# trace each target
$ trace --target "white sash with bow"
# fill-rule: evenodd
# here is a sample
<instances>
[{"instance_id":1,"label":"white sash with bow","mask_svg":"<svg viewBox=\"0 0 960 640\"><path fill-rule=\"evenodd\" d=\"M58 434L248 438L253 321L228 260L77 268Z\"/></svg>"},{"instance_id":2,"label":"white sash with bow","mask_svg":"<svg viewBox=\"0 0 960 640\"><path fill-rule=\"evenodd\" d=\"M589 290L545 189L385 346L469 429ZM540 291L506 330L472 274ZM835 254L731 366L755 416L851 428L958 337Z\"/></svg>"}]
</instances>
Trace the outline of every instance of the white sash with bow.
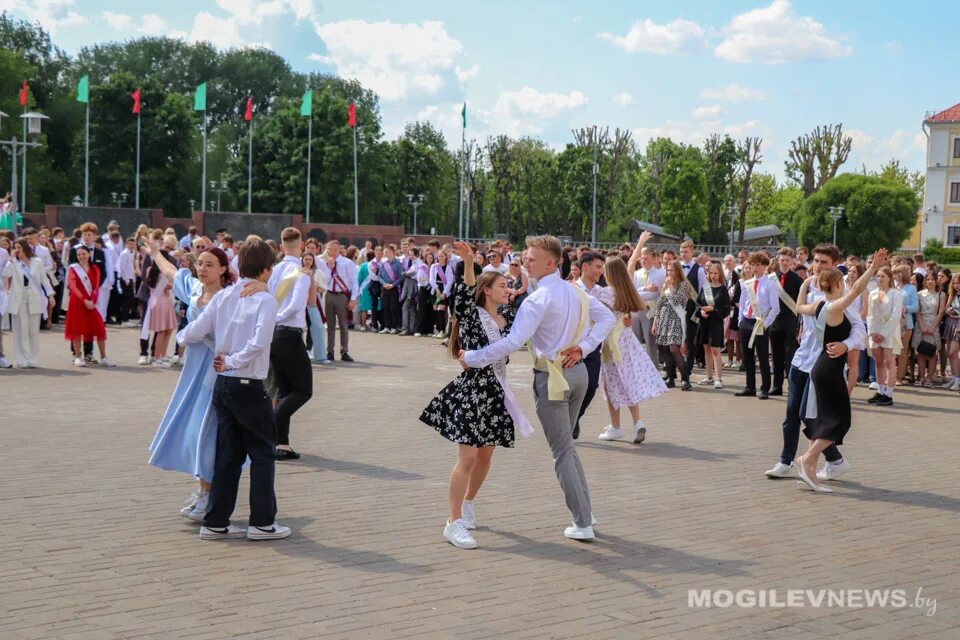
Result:
<instances>
[{"instance_id":1,"label":"white sash with bow","mask_svg":"<svg viewBox=\"0 0 960 640\"><path fill-rule=\"evenodd\" d=\"M494 374L503 391L505 406L519 435L524 438L528 437L534 433L533 427L520 408L510 386L507 376L506 359L495 362L491 366ZM502 340L500 329L496 322L485 309L477 306L477 311L480 322L487 336L489 345Z\"/></svg>"},{"instance_id":2,"label":"white sash with bow","mask_svg":"<svg viewBox=\"0 0 960 640\"><path fill-rule=\"evenodd\" d=\"M750 309L753 316L756 320L754 327L749 340L748 346L752 349L757 336L762 336L764 333L764 320L763 316L760 312L759 301L757 297L757 292L754 291L753 284L758 281L757 278L752 278L745 283L751 306ZM741 291L745 288L742 286Z\"/></svg>"},{"instance_id":3,"label":"white sash with bow","mask_svg":"<svg viewBox=\"0 0 960 640\"><path fill-rule=\"evenodd\" d=\"M82 284L88 295L93 295L93 286L88 274L78 263L73 263L70 267Z\"/></svg>"}]
</instances>

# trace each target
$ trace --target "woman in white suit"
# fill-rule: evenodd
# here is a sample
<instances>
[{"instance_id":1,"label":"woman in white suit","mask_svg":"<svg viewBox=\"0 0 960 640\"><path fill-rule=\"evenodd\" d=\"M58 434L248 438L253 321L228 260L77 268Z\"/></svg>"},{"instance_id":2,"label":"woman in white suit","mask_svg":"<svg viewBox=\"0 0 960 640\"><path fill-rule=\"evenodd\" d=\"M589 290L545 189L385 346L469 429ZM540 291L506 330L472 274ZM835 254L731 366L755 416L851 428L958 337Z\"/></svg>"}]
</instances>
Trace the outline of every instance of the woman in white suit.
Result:
<instances>
[{"instance_id":1,"label":"woman in white suit","mask_svg":"<svg viewBox=\"0 0 960 640\"><path fill-rule=\"evenodd\" d=\"M883 266L876 272L877 288L870 292L868 299L867 328L870 349L876 365L878 392L868 402L882 406L889 406L893 404L893 393L896 380L896 357L900 355L903 346L901 338L901 320L903 316L903 293L893 285L893 275L889 266Z\"/></svg>"},{"instance_id":2,"label":"woman in white suit","mask_svg":"<svg viewBox=\"0 0 960 640\"><path fill-rule=\"evenodd\" d=\"M2 276L9 281L7 313L11 314L15 349L15 361L20 368L32 368L37 366L39 355L39 334L41 317L54 293L53 289L49 284L46 271L40 258L36 257L27 239L19 239L14 245L10 260L3 269Z\"/></svg>"}]
</instances>

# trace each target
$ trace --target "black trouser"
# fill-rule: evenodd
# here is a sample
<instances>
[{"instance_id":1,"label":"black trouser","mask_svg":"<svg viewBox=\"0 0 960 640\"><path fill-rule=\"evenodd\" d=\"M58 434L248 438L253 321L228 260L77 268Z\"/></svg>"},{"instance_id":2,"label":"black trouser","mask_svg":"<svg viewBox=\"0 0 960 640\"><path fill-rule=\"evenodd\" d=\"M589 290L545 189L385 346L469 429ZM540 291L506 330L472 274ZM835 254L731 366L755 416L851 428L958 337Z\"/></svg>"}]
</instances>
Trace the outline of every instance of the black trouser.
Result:
<instances>
[{"instance_id":1,"label":"black trouser","mask_svg":"<svg viewBox=\"0 0 960 640\"><path fill-rule=\"evenodd\" d=\"M601 369L601 345L583 359L588 375L588 385L580 409L577 422L576 429L579 430L579 421L587 410L598 389Z\"/></svg>"},{"instance_id":2,"label":"black trouser","mask_svg":"<svg viewBox=\"0 0 960 640\"><path fill-rule=\"evenodd\" d=\"M383 316L384 328L394 330L399 328L401 320L401 314L398 289L394 287L390 289L384 289L382 293Z\"/></svg>"},{"instance_id":3,"label":"black trouser","mask_svg":"<svg viewBox=\"0 0 960 640\"><path fill-rule=\"evenodd\" d=\"M129 284L125 282L121 282L121 299L118 319L122 323L126 322L135 316L136 310L136 301L134 295L134 284L131 280Z\"/></svg>"},{"instance_id":4,"label":"black trouser","mask_svg":"<svg viewBox=\"0 0 960 640\"><path fill-rule=\"evenodd\" d=\"M782 389L784 380L789 371L794 354L798 346L797 339L797 325L796 318L788 311L789 318L778 319L770 329L770 347L773 363L773 388Z\"/></svg>"},{"instance_id":5,"label":"black trouser","mask_svg":"<svg viewBox=\"0 0 960 640\"><path fill-rule=\"evenodd\" d=\"M371 328L378 330L383 328L383 315L380 303L382 292L382 286L380 282L376 281L371 281L368 287L371 296L372 304L370 313L371 317Z\"/></svg>"},{"instance_id":6,"label":"black trouser","mask_svg":"<svg viewBox=\"0 0 960 640\"><path fill-rule=\"evenodd\" d=\"M64 287L64 282L61 280L55 288L55 304L51 314L51 322L55 324L60 322L61 315L63 314L62 304ZM66 280L66 275L64 275L62 279Z\"/></svg>"},{"instance_id":7,"label":"black trouser","mask_svg":"<svg viewBox=\"0 0 960 640\"><path fill-rule=\"evenodd\" d=\"M221 375L217 377L214 389L213 402L218 419L216 462L209 500L209 506L202 525L209 527L223 528L228 526L235 507L242 468L248 455L250 459L250 526L268 527L273 524L277 510L274 489L276 426L272 407L262 380L229 377Z\"/></svg>"},{"instance_id":8,"label":"black trouser","mask_svg":"<svg viewBox=\"0 0 960 640\"><path fill-rule=\"evenodd\" d=\"M783 464L790 465L796 457L801 423L801 411L804 405L809 374L795 367L791 367L788 374L788 388L786 414L782 427L783 433L783 448L780 459ZM825 449L823 453L828 462L837 462L843 458L835 442Z\"/></svg>"},{"instance_id":9,"label":"black trouser","mask_svg":"<svg viewBox=\"0 0 960 640\"><path fill-rule=\"evenodd\" d=\"M770 389L769 341L767 335L760 335L755 339L753 349L749 345L750 338L756 323L756 319L744 319L740 324L739 332L741 348L746 377L746 389L756 391L756 370L755 353L760 365L761 385L761 391L766 392Z\"/></svg>"},{"instance_id":10,"label":"black trouser","mask_svg":"<svg viewBox=\"0 0 960 640\"><path fill-rule=\"evenodd\" d=\"M702 346L698 344L697 336L699 329L699 323L686 319L686 335L687 353L684 360L684 368L687 380L691 376L695 360L698 356L698 350L702 355Z\"/></svg>"},{"instance_id":11,"label":"black trouser","mask_svg":"<svg viewBox=\"0 0 960 640\"><path fill-rule=\"evenodd\" d=\"M312 370L305 346L301 329L281 326L276 326L271 344L270 359L274 382L277 389L277 400L275 408L275 414L277 435L276 444L289 445L290 422L292 415L312 397Z\"/></svg>"},{"instance_id":12,"label":"black trouser","mask_svg":"<svg viewBox=\"0 0 960 640\"><path fill-rule=\"evenodd\" d=\"M123 322L122 317L123 313L122 309L123 301L123 297L122 290L118 292L116 282L113 287L111 287L109 294L109 299L107 311L107 321L119 323Z\"/></svg>"},{"instance_id":13,"label":"black trouser","mask_svg":"<svg viewBox=\"0 0 960 640\"><path fill-rule=\"evenodd\" d=\"M434 298L430 287L419 287L417 295L417 311L416 332L425 335L429 335L435 331L435 312L433 308L433 304Z\"/></svg>"}]
</instances>

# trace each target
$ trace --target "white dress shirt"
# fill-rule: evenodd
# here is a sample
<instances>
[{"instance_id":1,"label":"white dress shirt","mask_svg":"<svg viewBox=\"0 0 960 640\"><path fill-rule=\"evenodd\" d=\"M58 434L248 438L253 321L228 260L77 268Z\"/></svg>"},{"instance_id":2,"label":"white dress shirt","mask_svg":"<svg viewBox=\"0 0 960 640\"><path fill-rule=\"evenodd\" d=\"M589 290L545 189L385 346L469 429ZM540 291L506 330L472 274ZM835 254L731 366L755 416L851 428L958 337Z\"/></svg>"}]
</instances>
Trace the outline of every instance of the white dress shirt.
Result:
<instances>
[{"instance_id":1,"label":"white dress shirt","mask_svg":"<svg viewBox=\"0 0 960 640\"><path fill-rule=\"evenodd\" d=\"M810 373L822 350L822 346L817 341L815 317L803 315L802 330L800 343L791 364L806 373ZM857 345L862 343L866 337L866 328L858 313L849 306L845 310L845 315L851 324L851 332L849 336L843 343L850 349L858 348ZM825 294L812 282L808 287L806 303L813 304L826 300ZM741 307L745 304L741 298Z\"/></svg>"},{"instance_id":2,"label":"white dress shirt","mask_svg":"<svg viewBox=\"0 0 960 640\"><path fill-rule=\"evenodd\" d=\"M761 276L741 283L741 296L739 316L739 321L742 322L746 319L755 319L759 316L763 317L765 330L772 325L780 311L780 302L776 286L769 278ZM754 282L759 282L755 295L760 310L753 309L750 294L745 290L749 287L753 293Z\"/></svg>"},{"instance_id":3,"label":"white dress shirt","mask_svg":"<svg viewBox=\"0 0 960 640\"><path fill-rule=\"evenodd\" d=\"M122 282L129 283L135 279L135 256L133 252L125 248L120 255L118 267L118 273Z\"/></svg>"},{"instance_id":4,"label":"white dress shirt","mask_svg":"<svg viewBox=\"0 0 960 640\"><path fill-rule=\"evenodd\" d=\"M279 304L276 317L276 325L302 329L306 327L306 308L310 286L310 279L308 275L300 273L302 277L299 277L284 299ZM274 266L273 270L268 282L268 288L271 295L275 295L280 282L285 277L294 272L300 272L302 264L300 258L295 256L285 256L281 262Z\"/></svg>"},{"instance_id":5,"label":"white dress shirt","mask_svg":"<svg viewBox=\"0 0 960 640\"><path fill-rule=\"evenodd\" d=\"M272 294L265 292L260 292L242 299L240 294L251 279L243 277L239 282L218 292L197 318L178 333L177 340L181 345L200 342L211 333L214 337L216 353L225 355L224 362L227 370L219 374L224 376L264 380L268 373L270 349L277 312L277 304Z\"/></svg>"},{"instance_id":6,"label":"white dress shirt","mask_svg":"<svg viewBox=\"0 0 960 640\"><path fill-rule=\"evenodd\" d=\"M645 302L656 301L659 297L659 292L663 285L665 278L665 270L660 268L653 267L649 269L641 268L635 271L633 275L634 283L638 290L640 296ZM646 287L651 285L655 286L657 290L653 291L644 290Z\"/></svg>"},{"instance_id":7,"label":"white dress shirt","mask_svg":"<svg viewBox=\"0 0 960 640\"><path fill-rule=\"evenodd\" d=\"M503 339L480 350L465 352L465 363L472 368L481 368L503 359L532 339L533 355L555 360L561 351L573 345L578 346L584 356L593 352L602 342L612 329L616 320L611 311L596 298L589 297L589 322L584 323L585 329L581 335L576 335L580 322L581 299L575 288L554 273L539 280L537 290L528 296L520 307L509 334Z\"/></svg>"},{"instance_id":8,"label":"white dress shirt","mask_svg":"<svg viewBox=\"0 0 960 640\"><path fill-rule=\"evenodd\" d=\"M44 269L48 271L54 269L55 265L50 251L45 245L38 244L32 248L36 257L40 258Z\"/></svg>"},{"instance_id":9,"label":"white dress shirt","mask_svg":"<svg viewBox=\"0 0 960 640\"><path fill-rule=\"evenodd\" d=\"M359 295L359 288L357 267L352 261L342 256L338 256L335 261L336 274L343 282L349 290L344 292L341 285L334 280L333 276L333 271L327 265L325 260L317 260L317 264L320 270L324 275L328 284L328 291L336 293L344 293L348 295L351 300L356 300Z\"/></svg>"}]
</instances>

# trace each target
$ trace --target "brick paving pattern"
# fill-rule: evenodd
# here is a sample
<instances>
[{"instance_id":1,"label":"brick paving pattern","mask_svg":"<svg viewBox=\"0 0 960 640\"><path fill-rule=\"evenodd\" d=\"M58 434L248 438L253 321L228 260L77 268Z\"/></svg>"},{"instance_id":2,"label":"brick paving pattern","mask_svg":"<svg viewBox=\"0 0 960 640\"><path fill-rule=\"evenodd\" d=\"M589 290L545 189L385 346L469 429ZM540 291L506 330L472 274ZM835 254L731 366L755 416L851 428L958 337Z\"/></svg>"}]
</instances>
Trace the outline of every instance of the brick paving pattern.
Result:
<instances>
[{"instance_id":1,"label":"brick paving pattern","mask_svg":"<svg viewBox=\"0 0 960 640\"><path fill-rule=\"evenodd\" d=\"M42 370L0 372L3 463L0 467L0 501L6 518L0 545L0 639L423 638L590 638L837 638L960 638L959 484L954 462L960 457L960 395L938 390L901 390L890 410L868 406L866 388L855 391L854 426L844 449L854 468L828 496L796 491L794 480L766 480L763 473L779 456L784 400L735 399L742 376L728 375L726 390L674 391L641 407L649 429L645 444L601 443L595 436L607 422L602 396L590 408L578 448L590 482L599 540L589 545L561 536L569 520L542 433L496 453L489 480L477 499L479 550L460 551L442 540L447 481L456 448L416 420L422 407L459 369L435 340L352 334L354 364L315 368L315 397L293 420L292 442L304 455L300 462L277 464L278 520L294 528L292 538L277 542L200 542L193 524L176 514L193 483L189 477L147 466L147 449L179 372L136 366L136 331L110 329L110 354L127 367L72 369L60 333L42 334ZM687 589L827 589L904 589L912 606L918 589L937 602L934 616L925 608L689 607ZM528 354L514 356L510 375L526 412L533 417ZM246 525L246 481L234 520Z\"/></svg>"}]
</instances>

